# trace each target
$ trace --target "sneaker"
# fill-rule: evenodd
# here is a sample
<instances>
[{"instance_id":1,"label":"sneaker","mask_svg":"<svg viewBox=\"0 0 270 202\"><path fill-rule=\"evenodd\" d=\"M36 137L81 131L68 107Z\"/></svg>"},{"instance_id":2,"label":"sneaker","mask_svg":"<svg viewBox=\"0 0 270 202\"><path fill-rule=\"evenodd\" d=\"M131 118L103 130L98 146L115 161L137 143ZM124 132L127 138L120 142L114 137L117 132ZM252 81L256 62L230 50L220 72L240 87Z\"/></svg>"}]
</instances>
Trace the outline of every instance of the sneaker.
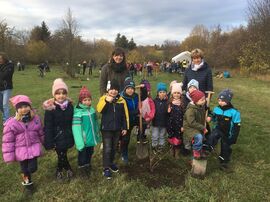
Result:
<instances>
[{"instance_id":1,"label":"sneaker","mask_svg":"<svg viewBox=\"0 0 270 202\"><path fill-rule=\"evenodd\" d=\"M105 168L103 171L103 176L107 178L108 180L112 178L112 176L111 172L109 168Z\"/></svg>"},{"instance_id":2,"label":"sneaker","mask_svg":"<svg viewBox=\"0 0 270 202\"><path fill-rule=\"evenodd\" d=\"M57 171L56 172L56 179L59 181L63 180L64 177L63 172Z\"/></svg>"},{"instance_id":3,"label":"sneaker","mask_svg":"<svg viewBox=\"0 0 270 202\"><path fill-rule=\"evenodd\" d=\"M72 170L70 169L66 171L67 177L69 179L71 179L73 176L74 175Z\"/></svg>"},{"instance_id":4,"label":"sneaker","mask_svg":"<svg viewBox=\"0 0 270 202\"><path fill-rule=\"evenodd\" d=\"M119 171L118 167L114 164L113 163L110 167L110 170L115 173L119 172Z\"/></svg>"},{"instance_id":5,"label":"sneaker","mask_svg":"<svg viewBox=\"0 0 270 202\"><path fill-rule=\"evenodd\" d=\"M193 150L193 158L197 160L201 159L201 152L196 150Z\"/></svg>"}]
</instances>

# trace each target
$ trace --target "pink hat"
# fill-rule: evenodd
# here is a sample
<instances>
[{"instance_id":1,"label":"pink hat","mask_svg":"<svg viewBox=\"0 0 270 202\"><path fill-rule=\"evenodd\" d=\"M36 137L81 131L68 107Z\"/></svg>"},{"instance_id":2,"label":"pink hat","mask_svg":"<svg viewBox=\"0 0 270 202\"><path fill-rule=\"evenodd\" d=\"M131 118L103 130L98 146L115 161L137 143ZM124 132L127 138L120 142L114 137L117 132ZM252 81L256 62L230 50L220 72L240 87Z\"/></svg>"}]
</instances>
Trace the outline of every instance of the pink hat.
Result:
<instances>
[{"instance_id":1,"label":"pink hat","mask_svg":"<svg viewBox=\"0 0 270 202\"><path fill-rule=\"evenodd\" d=\"M88 90L86 86L83 86L81 90L80 89L79 98L79 102L83 102L81 101L86 98L91 98L91 94L89 90Z\"/></svg>"},{"instance_id":2,"label":"pink hat","mask_svg":"<svg viewBox=\"0 0 270 202\"><path fill-rule=\"evenodd\" d=\"M65 83L62 78L58 78L54 80L52 88L52 95L54 96L56 91L60 89L63 89L67 91L68 93L68 88L66 84Z\"/></svg>"},{"instance_id":3,"label":"pink hat","mask_svg":"<svg viewBox=\"0 0 270 202\"><path fill-rule=\"evenodd\" d=\"M180 83L175 83L173 84L172 85L171 94L173 94L175 92L180 92L181 95L182 93L182 85L184 84Z\"/></svg>"},{"instance_id":4,"label":"pink hat","mask_svg":"<svg viewBox=\"0 0 270 202\"><path fill-rule=\"evenodd\" d=\"M29 97L25 95L17 95L15 96L11 98L10 97L10 101L15 108L16 108L16 105L20 103L25 103L31 105L32 103Z\"/></svg>"},{"instance_id":5,"label":"pink hat","mask_svg":"<svg viewBox=\"0 0 270 202\"><path fill-rule=\"evenodd\" d=\"M170 84L170 89L171 89L173 84L177 83L177 80L173 80Z\"/></svg>"}]
</instances>

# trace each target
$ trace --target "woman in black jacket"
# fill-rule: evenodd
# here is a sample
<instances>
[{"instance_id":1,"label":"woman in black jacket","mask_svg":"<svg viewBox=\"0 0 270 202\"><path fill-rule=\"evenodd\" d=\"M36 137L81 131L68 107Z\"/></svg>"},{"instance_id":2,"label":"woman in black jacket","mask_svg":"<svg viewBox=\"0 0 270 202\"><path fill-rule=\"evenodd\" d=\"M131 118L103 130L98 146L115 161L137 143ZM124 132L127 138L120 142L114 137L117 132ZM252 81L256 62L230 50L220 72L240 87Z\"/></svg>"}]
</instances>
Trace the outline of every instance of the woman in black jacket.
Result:
<instances>
[{"instance_id":1,"label":"woman in black jacket","mask_svg":"<svg viewBox=\"0 0 270 202\"><path fill-rule=\"evenodd\" d=\"M11 95L13 87L12 79L14 71L14 64L9 61L7 56L4 52L0 52L0 110L2 111L3 115L3 124L9 117L9 99Z\"/></svg>"}]
</instances>

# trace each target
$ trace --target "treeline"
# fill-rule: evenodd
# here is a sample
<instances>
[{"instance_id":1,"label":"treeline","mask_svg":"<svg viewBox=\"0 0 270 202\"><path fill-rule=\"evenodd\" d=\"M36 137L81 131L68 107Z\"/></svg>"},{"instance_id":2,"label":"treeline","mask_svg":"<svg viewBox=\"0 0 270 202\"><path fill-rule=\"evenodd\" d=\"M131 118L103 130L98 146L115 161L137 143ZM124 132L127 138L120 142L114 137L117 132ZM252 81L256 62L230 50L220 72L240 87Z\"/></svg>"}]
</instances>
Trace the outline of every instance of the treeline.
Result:
<instances>
[{"instance_id":1,"label":"treeline","mask_svg":"<svg viewBox=\"0 0 270 202\"><path fill-rule=\"evenodd\" d=\"M164 41L163 45L145 46L137 46L132 37L129 41L125 35L117 34L114 42L103 39L88 41L83 40L79 34L78 24L69 8L58 29L52 32L44 21L39 25L34 27L30 30L18 30L14 27L10 27L4 20L0 21L0 51L6 51L12 60L27 63L39 63L47 60L51 63L66 64L70 64L66 69L71 76L75 74L74 66L84 60L94 60L96 64L101 65L108 61L110 54L115 46L119 46L127 49L127 61L132 62L156 61L154 62L169 61L174 56L182 51L191 50L198 47L204 51L207 62L214 68L236 68L240 67L248 72L264 73L270 71L270 0L248 1L247 20L247 25L233 28L228 31L222 30L220 24L210 29L203 25L196 25L192 30L189 36L185 38L182 42L169 40Z\"/></svg>"}]
</instances>

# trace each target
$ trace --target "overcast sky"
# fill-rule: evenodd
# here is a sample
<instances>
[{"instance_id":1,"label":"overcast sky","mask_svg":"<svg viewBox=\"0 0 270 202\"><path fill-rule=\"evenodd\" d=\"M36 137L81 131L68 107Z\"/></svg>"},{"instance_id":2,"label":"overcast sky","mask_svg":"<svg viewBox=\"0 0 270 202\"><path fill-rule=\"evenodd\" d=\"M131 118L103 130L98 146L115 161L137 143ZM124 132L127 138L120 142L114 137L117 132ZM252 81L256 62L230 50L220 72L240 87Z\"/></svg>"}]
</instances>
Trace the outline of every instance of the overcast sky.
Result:
<instances>
[{"instance_id":1,"label":"overcast sky","mask_svg":"<svg viewBox=\"0 0 270 202\"><path fill-rule=\"evenodd\" d=\"M202 24L210 28L220 24L224 30L241 25L246 25L246 20L247 0L146 0L124 0L120 1L108 0L0 0L0 21L4 20L11 27L18 29L32 29L35 25L40 25L44 20L52 32L60 26L62 21L69 7L78 23L79 33L83 38L91 40L104 38L113 42L117 33L124 35L129 39L133 36L135 43L143 45L150 44L161 44L166 40L176 40L181 41L188 36L193 27L198 24Z\"/></svg>"}]
</instances>

